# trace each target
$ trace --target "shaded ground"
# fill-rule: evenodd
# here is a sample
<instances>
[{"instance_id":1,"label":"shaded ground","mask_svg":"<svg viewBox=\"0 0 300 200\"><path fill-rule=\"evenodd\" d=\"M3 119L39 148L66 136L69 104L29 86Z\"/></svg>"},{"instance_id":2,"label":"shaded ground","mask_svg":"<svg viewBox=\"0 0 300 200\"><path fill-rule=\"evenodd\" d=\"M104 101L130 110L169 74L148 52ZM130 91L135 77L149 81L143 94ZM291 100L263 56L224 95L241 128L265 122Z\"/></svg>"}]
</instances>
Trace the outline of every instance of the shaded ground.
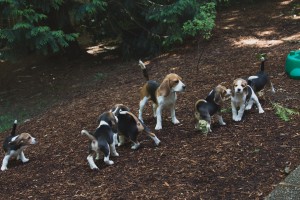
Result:
<instances>
[{"instance_id":1,"label":"shaded ground","mask_svg":"<svg viewBox=\"0 0 300 200\"><path fill-rule=\"evenodd\" d=\"M84 128L91 131L97 126L96 120L99 114L107 110L115 103L122 103L132 108L133 112L137 113L139 98L138 91L144 80L136 62L121 62L114 58L99 62L95 59L82 59L78 61L52 61L36 68L32 64L28 69L14 71L12 76L3 77L1 100L9 99L16 108L22 101L22 105L34 106L44 99L57 103L38 116L32 118L18 127L19 132L29 132L39 139L39 144L24 151L31 161L25 165L17 161L10 162L8 171L1 173L0 179L1 197L7 199L131 199L263 199L286 176L284 169L289 162L292 170L300 164L299 134L299 115L288 122L281 121L275 114L270 101L277 102L287 107L299 110L300 82L288 78L284 72L285 57L290 50L299 49L299 17L291 17L291 8L287 1L276 1L272 3L264 3L254 6L247 6L242 10L233 9L219 13L215 32L211 42L194 42L149 61L148 67L151 79L162 80L167 73L174 72L180 75L187 86L187 91L179 96L176 106L177 116L182 124L176 126L171 123L169 118L163 117L163 131L154 131L163 143L158 148L144 135L139 136L143 147L133 152L128 145L117 148L121 157L111 158L116 164L106 167L101 159L97 163L101 171L90 171L86 160L88 139L80 135L80 131ZM205 97L213 87L222 82L229 86L236 77L246 77L255 73L258 69L259 63L256 57L257 53L267 53L269 59L266 63L266 68L270 75L277 91L275 95L267 94L267 98L260 101L266 113L260 114L254 109L246 113L244 120L238 123L232 121L230 112L225 112L223 116L227 126L219 126L214 120L212 133L206 136L194 130L193 107L196 100ZM145 123L154 130L155 123L149 105L145 111L148 115L144 116ZM9 131L0 135L1 142ZM14 90L12 95L6 89ZM59 66L68 66L64 70ZM225 107L229 109L229 101Z\"/></svg>"}]
</instances>

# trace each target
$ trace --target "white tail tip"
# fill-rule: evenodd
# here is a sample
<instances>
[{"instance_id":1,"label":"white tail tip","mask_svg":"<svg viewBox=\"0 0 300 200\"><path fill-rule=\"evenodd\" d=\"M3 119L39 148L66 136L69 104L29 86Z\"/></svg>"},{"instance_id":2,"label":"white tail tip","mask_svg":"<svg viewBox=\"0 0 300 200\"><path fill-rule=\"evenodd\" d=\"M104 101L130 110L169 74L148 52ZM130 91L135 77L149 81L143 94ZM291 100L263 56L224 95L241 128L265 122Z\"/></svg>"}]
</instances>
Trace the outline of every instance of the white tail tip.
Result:
<instances>
[{"instance_id":1,"label":"white tail tip","mask_svg":"<svg viewBox=\"0 0 300 200\"><path fill-rule=\"evenodd\" d=\"M90 134L85 130L82 130L81 133L82 135L86 134Z\"/></svg>"},{"instance_id":2,"label":"white tail tip","mask_svg":"<svg viewBox=\"0 0 300 200\"><path fill-rule=\"evenodd\" d=\"M17 124L17 120L16 121L15 119L14 124Z\"/></svg>"}]
</instances>

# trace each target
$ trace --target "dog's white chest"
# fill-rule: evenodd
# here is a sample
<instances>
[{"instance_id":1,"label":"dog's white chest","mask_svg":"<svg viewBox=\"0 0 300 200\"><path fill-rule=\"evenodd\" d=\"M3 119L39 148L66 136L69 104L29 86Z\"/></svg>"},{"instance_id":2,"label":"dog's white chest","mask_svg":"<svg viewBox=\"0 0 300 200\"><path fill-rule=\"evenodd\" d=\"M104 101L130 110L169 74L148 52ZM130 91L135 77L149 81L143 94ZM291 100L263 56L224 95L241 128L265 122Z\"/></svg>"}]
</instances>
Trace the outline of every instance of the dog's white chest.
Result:
<instances>
[{"instance_id":1,"label":"dog's white chest","mask_svg":"<svg viewBox=\"0 0 300 200\"><path fill-rule=\"evenodd\" d=\"M177 97L176 93L174 92L175 93L170 93L168 96L164 97L160 96L159 98L158 96L158 103L164 107L166 107L174 105L176 101Z\"/></svg>"}]
</instances>

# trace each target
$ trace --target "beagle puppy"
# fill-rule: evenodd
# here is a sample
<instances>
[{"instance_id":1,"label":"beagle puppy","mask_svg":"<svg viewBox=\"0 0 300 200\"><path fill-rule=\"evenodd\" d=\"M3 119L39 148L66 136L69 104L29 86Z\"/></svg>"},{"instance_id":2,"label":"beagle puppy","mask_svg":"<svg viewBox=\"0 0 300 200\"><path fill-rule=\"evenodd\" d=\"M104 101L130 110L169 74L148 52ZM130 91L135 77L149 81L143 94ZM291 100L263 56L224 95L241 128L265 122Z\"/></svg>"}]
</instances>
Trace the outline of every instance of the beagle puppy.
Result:
<instances>
[{"instance_id":1,"label":"beagle puppy","mask_svg":"<svg viewBox=\"0 0 300 200\"><path fill-rule=\"evenodd\" d=\"M246 80L239 78L233 81L233 88L231 96L231 97L232 117L234 121L241 121L243 114L245 110L249 110L251 109L254 102L257 106L259 110L259 113L264 113L264 110L263 110L255 93L252 88L248 85Z\"/></svg>"},{"instance_id":2,"label":"beagle puppy","mask_svg":"<svg viewBox=\"0 0 300 200\"><path fill-rule=\"evenodd\" d=\"M4 141L3 146L5 153L4 160L3 158L1 169L2 171L7 170L8 161L12 158L16 158L21 160L24 163L28 162L29 160L30 159L26 158L23 151L26 148L30 145L36 144L37 140L28 133L22 133L18 135L16 135L17 120L15 120L12 129L11 135L7 137Z\"/></svg>"},{"instance_id":3,"label":"beagle puppy","mask_svg":"<svg viewBox=\"0 0 300 200\"><path fill-rule=\"evenodd\" d=\"M107 165L111 165L115 163L113 161L109 159L111 153L114 156L119 156L119 155L116 150L114 142L114 132L117 132L117 125L118 119L114 115L112 112L104 112L99 118L99 125L96 129L96 131L92 134L85 130L82 130L81 133L83 135L87 135L90 140L91 141L89 145L89 154L87 158L89 165L92 170L95 170L93 169L99 170L94 161L94 155L96 155L96 160L98 160L100 151L102 151L104 155L104 161Z\"/></svg>"},{"instance_id":4,"label":"beagle puppy","mask_svg":"<svg viewBox=\"0 0 300 200\"><path fill-rule=\"evenodd\" d=\"M207 130L212 133L211 126L211 118L215 113L217 117L220 125L226 125L221 115L221 110L223 103L226 99L226 98L230 96L231 92L231 90L221 85L219 85L213 89L208 95L206 99L202 99L198 100L195 104L195 117L197 121L196 124L195 128L199 127L200 125L200 120L205 120L207 123Z\"/></svg>"},{"instance_id":5,"label":"beagle puppy","mask_svg":"<svg viewBox=\"0 0 300 200\"><path fill-rule=\"evenodd\" d=\"M261 59L260 67L260 71L255 74L257 75L253 76L249 76L248 79L248 85L250 85L253 90L256 94L262 90L263 90L265 86L267 86L271 89L272 93L275 93L275 90L271 81L268 75L264 70L265 70L265 62L266 60L263 56Z\"/></svg>"},{"instance_id":6,"label":"beagle puppy","mask_svg":"<svg viewBox=\"0 0 300 200\"><path fill-rule=\"evenodd\" d=\"M141 98L139 105L139 119L143 122L142 116L144 107L149 100L153 101L152 102L154 118L155 116L157 119L155 130L159 130L162 129L162 110L169 107L171 114L171 118L174 125L180 123L176 117L175 112L175 103L177 99L176 93L185 91L186 86L181 80L183 79L176 74L172 73L167 75L164 79L161 84L157 83L156 81L150 80L145 83L140 92ZM143 62L139 60L139 64L143 71L146 80L148 76L146 72L146 68Z\"/></svg>"},{"instance_id":7,"label":"beagle puppy","mask_svg":"<svg viewBox=\"0 0 300 200\"><path fill-rule=\"evenodd\" d=\"M137 118L134 114L130 112L128 107L127 107L122 104L116 104L111 110L115 115L118 119L118 131L119 141L118 146L120 146L124 144L126 139L130 140L133 144L131 148L131 149L135 150L139 148L140 144L137 139L138 135L142 133L143 131L154 141L156 146L160 145L160 140L157 138L155 134L151 132L147 126Z\"/></svg>"}]
</instances>

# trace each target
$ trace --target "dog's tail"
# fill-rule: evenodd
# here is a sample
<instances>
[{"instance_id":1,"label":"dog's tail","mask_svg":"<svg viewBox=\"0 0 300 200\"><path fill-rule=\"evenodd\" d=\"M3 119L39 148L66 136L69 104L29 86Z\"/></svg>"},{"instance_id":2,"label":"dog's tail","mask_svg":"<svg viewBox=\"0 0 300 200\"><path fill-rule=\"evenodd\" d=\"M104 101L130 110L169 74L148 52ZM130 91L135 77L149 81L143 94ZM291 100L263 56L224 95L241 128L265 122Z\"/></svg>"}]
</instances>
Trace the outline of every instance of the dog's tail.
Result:
<instances>
[{"instance_id":1,"label":"dog's tail","mask_svg":"<svg viewBox=\"0 0 300 200\"><path fill-rule=\"evenodd\" d=\"M16 135L17 119L16 121L15 119L12 129L11 134L12 136Z\"/></svg>"},{"instance_id":2,"label":"dog's tail","mask_svg":"<svg viewBox=\"0 0 300 200\"><path fill-rule=\"evenodd\" d=\"M141 67L143 74L143 75L146 79L148 82L149 78L149 77L147 69L144 63L140 60L139 61L139 66Z\"/></svg>"},{"instance_id":3,"label":"dog's tail","mask_svg":"<svg viewBox=\"0 0 300 200\"><path fill-rule=\"evenodd\" d=\"M91 134L87 131L86 130L82 130L81 133L83 135L89 136L88 137L89 139L93 141L94 140L96 140L96 138Z\"/></svg>"},{"instance_id":4,"label":"dog's tail","mask_svg":"<svg viewBox=\"0 0 300 200\"><path fill-rule=\"evenodd\" d=\"M265 57L261 57L261 60L260 69L263 73L264 69L264 64L266 60L266 58Z\"/></svg>"}]
</instances>

